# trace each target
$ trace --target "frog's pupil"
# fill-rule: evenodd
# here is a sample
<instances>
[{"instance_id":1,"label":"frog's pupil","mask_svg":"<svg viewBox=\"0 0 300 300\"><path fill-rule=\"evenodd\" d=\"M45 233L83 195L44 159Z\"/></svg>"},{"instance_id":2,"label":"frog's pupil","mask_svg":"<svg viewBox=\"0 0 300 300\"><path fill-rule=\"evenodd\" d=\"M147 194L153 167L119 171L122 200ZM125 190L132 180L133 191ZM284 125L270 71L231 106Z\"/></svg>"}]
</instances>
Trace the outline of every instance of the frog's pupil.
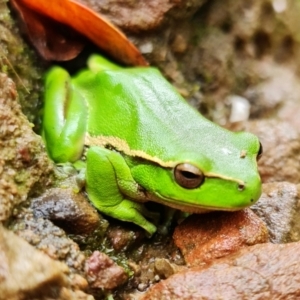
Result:
<instances>
[{"instance_id":1,"label":"frog's pupil","mask_svg":"<svg viewBox=\"0 0 300 300\"><path fill-rule=\"evenodd\" d=\"M181 171L181 174L188 179L192 179L199 178L199 175L186 171Z\"/></svg>"}]
</instances>

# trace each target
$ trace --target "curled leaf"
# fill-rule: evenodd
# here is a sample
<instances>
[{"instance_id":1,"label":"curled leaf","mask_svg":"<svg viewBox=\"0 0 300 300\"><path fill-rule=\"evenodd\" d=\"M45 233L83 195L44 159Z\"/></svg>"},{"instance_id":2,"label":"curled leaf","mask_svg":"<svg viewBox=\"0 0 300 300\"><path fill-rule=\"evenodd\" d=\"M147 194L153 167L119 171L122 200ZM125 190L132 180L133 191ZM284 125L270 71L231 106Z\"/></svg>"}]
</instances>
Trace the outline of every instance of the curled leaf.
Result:
<instances>
[{"instance_id":1,"label":"curled leaf","mask_svg":"<svg viewBox=\"0 0 300 300\"><path fill-rule=\"evenodd\" d=\"M55 20L57 22L69 26L89 39L100 48L118 61L131 65L147 65L147 62L137 48L129 41L125 35L110 22L103 17L82 4L72 0L54 0L50 1L40 0L11 0L14 5L18 6L22 9L26 8L41 16L39 20L43 20L45 16L49 19ZM36 32L40 25L35 25ZM46 26L48 31L48 26Z\"/></svg>"},{"instance_id":2,"label":"curled leaf","mask_svg":"<svg viewBox=\"0 0 300 300\"><path fill-rule=\"evenodd\" d=\"M85 39L75 31L60 23L56 22L49 18L41 15L14 0L10 0L13 7L18 11L20 19L22 23L22 27L27 34L30 40L42 57L47 60L66 61L74 58L83 50Z\"/></svg>"}]
</instances>

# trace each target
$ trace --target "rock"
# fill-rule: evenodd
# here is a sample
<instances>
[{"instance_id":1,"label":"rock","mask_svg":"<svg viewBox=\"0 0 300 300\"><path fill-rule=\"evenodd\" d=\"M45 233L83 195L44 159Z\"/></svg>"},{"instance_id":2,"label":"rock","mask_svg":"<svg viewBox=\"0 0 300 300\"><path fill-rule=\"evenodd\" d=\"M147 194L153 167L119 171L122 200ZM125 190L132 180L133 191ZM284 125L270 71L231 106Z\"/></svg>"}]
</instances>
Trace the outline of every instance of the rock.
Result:
<instances>
[{"instance_id":1,"label":"rock","mask_svg":"<svg viewBox=\"0 0 300 300\"><path fill-rule=\"evenodd\" d=\"M10 217L15 207L26 200L29 193L34 190L36 192L49 185L51 180L52 163L47 157L41 137L36 135L32 130L32 126L22 113L18 101L14 83L4 74L0 74L0 179L0 221L5 221Z\"/></svg>"},{"instance_id":2,"label":"rock","mask_svg":"<svg viewBox=\"0 0 300 300\"><path fill-rule=\"evenodd\" d=\"M97 228L100 223L100 216L97 212L88 202L82 193L76 193L70 188L62 189L64 188L51 188L39 197L32 201L31 205L35 218L44 218L49 219L70 233L77 234L88 234Z\"/></svg>"},{"instance_id":3,"label":"rock","mask_svg":"<svg viewBox=\"0 0 300 300\"><path fill-rule=\"evenodd\" d=\"M55 294L58 294L61 288L68 286L68 279L66 275L68 268L65 264L55 261L40 251L36 250L25 241L11 232L0 226L0 259L1 263L0 272L0 299L22 299L30 294L33 299L34 295L40 297L44 295L55 297Z\"/></svg>"},{"instance_id":4,"label":"rock","mask_svg":"<svg viewBox=\"0 0 300 300\"><path fill-rule=\"evenodd\" d=\"M128 264L134 275L128 282L129 290L127 287L127 294L130 290L145 291L150 286L156 283L161 279L167 277L183 268L186 268L184 260L178 248L174 244L172 236L156 234L150 239L143 240L139 242L138 241L127 250L126 254L129 260ZM129 299L125 295L123 299Z\"/></svg>"},{"instance_id":5,"label":"rock","mask_svg":"<svg viewBox=\"0 0 300 300\"><path fill-rule=\"evenodd\" d=\"M142 263L144 262L139 262L139 267L135 266L131 269L135 269L135 276L130 282L135 289L135 292L131 293L123 298L128 299L133 299L142 292L146 291L149 287L163 279L167 278L174 274L187 269L187 266L181 266L171 262L169 259L161 258L151 259L151 262L146 265Z\"/></svg>"},{"instance_id":6,"label":"rock","mask_svg":"<svg viewBox=\"0 0 300 300\"><path fill-rule=\"evenodd\" d=\"M279 119L282 121L290 121L293 115L293 119L294 127L297 128L296 124L300 125L299 121L296 114L299 113L300 106L299 101L300 86L297 74L292 69L288 68L284 65L273 63L273 64L266 60L265 61L254 64L261 79L257 84L254 84L247 88L243 95L252 103L251 115L256 118L263 117L268 117L274 114L280 115Z\"/></svg>"},{"instance_id":7,"label":"rock","mask_svg":"<svg viewBox=\"0 0 300 300\"><path fill-rule=\"evenodd\" d=\"M156 274L160 275L159 276L159 279L163 279L167 278L176 273L185 269L187 268L184 266L180 266L176 264L170 262L170 260L166 259L156 258L155 261L154 265Z\"/></svg>"},{"instance_id":8,"label":"rock","mask_svg":"<svg viewBox=\"0 0 300 300\"><path fill-rule=\"evenodd\" d=\"M175 230L173 236L175 244L179 247L184 256L186 263L191 266L195 266L205 264L210 262L217 258L220 258L235 252L241 248L259 243L267 242L268 238L267 228L263 222L249 209L236 212L217 212L206 214L194 214L181 223Z\"/></svg>"},{"instance_id":9,"label":"rock","mask_svg":"<svg viewBox=\"0 0 300 300\"><path fill-rule=\"evenodd\" d=\"M105 254L98 251L94 251L92 255L86 260L85 269L86 275L87 273L89 283L92 288L111 289L115 288L123 284L128 278L128 277L123 268L119 266L111 259Z\"/></svg>"},{"instance_id":10,"label":"rock","mask_svg":"<svg viewBox=\"0 0 300 300\"><path fill-rule=\"evenodd\" d=\"M84 274L84 269L85 255L80 250L77 244L67 237L64 231L53 224L51 221L40 218L34 218L31 212L27 212L18 215L18 219L11 226L12 230L19 236L23 238L37 249L42 251L52 258L64 262L69 268L72 274Z\"/></svg>"},{"instance_id":11,"label":"rock","mask_svg":"<svg viewBox=\"0 0 300 300\"><path fill-rule=\"evenodd\" d=\"M22 111L31 122L38 122L40 117L39 112L41 102L42 80L43 74L46 66L38 60L36 52L32 51L32 47L24 39L24 37L21 32L17 27L16 16L10 12L11 5L6 0L1 2L0 9L0 34L1 52L0 59L1 71L9 76L15 83L18 93L18 101L22 107ZM39 131L36 126L36 131Z\"/></svg>"},{"instance_id":12,"label":"rock","mask_svg":"<svg viewBox=\"0 0 300 300\"><path fill-rule=\"evenodd\" d=\"M264 300L283 299L299 299L300 295L300 266L299 259L300 243L293 243L281 245L268 244L260 244L248 247L241 250L237 253L216 261L208 267L202 267L192 268L187 271L178 273L159 283L151 287L145 294L135 298L141 300L175 300L179 299L184 300L204 299L217 300L226 300L230 299L241 300L264 299Z\"/></svg>"},{"instance_id":13,"label":"rock","mask_svg":"<svg viewBox=\"0 0 300 300\"><path fill-rule=\"evenodd\" d=\"M118 252L122 251L126 251L130 248L134 246L135 244L139 244L143 239L145 235L144 231L139 230L139 228L135 227L132 229L132 226L126 226L127 224L123 226L114 225L113 221L112 224L108 229L106 235L114 249Z\"/></svg>"},{"instance_id":14,"label":"rock","mask_svg":"<svg viewBox=\"0 0 300 300\"><path fill-rule=\"evenodd\" d=\"M275 119L271 120L264 120L248 122L245 128L245 130L249 131L257 135L259 138L263 147L263 154L258 163L260 173L263 182L287 181L289 182L296 183L300 182L300 175L299 171L300 167L300 136L296 129L286 122L281 122Z\"/></svg>"},{"instance_id":15,"label":"rock","mask_svg":"<svg viewBox=\"0 0 300 300\"><path fill-rule=\"evenodd\" d=\"M178 54L182 54L183 53L187 50L188 46L188 42L186 38L187 37L180 33L176 34L172 42L171 47L173 52Z\"/></svg>"},{"instance_id":16,"label":"rock","mask_svg":"<svg viewBox=\"0 0 300 300\"><path fill-rule=\"evenodd\" d=\"M178 18L186 17L188 15L192 15L206 0L195 0L187 2L181 0L177 1L159 0L161 1L154 0L150 0L146 2L141 2L137 1L132 2L104 0L98 1L84 0L85 4L94 10L99 12L107 17L115 24L124 30L132 32L138 32L156 29L162 25L162 23L166 21L168 14L171 13Z\"/></svg>"},{"instance_id":17,"label":"rock","mask_svg":"<svg viewBox=\"0 0 300 300\"><path fill-rule=\"evenodd\" d=\"M62 288L62 289L59 295L55 300L71 300L69 299L76 300L95 300L95 298L91 295L89 295L79 290L72 291L72 290L66 288ZM45 300L44 299L41 299L41 300ZM46 300L48 300L49 299L45 299ZM39 300L38 298L37 300Z\"/></svg>"},{"instance_id":18,"label":"rock","mask_svg":"<svg viewBox=\"0 0 300 300\"><path fill-rule=\"evenodd\" d=\"M237 95L229 95L226 100L231 106L231 111L229 119L229 122L232 123L247 121L249 119L250 111L250 105L249 101L245 98Z\"/></svg>"},{"instance_id":19,"label":"rock","mask_svg":"<svg viewBox=\"0 0 300 300\"><path fill-rule=\"evenodd\" d=\"M300 224L299 220L300 204L300 185L287 182L276 182L272 183L267 183L263 185L263 194L257 203L250 208L267 224L271 243L283 243L299 241L300 239Z\"/></svg>"}]
</instances>

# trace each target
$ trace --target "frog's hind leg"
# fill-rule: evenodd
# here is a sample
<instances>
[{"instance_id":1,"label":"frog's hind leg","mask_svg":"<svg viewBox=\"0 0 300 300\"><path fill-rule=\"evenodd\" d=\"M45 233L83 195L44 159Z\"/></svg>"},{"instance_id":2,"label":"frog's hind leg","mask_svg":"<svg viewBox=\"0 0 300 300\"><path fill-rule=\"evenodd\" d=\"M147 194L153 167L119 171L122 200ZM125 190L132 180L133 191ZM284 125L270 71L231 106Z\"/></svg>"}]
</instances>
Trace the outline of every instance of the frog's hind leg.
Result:
<instances>
[{"instance_id":1,"label":"frog's hind leg","mask_svg":"<svg viewBox=\"0 0 300 300\"><path fill-rule=\"evenodd\" d=\"M63 68L55 66L47 73L45 85L43 123L43 127L42 136L46 142L47 150L52 159L58 163L73 162L79 159L82 153L86 129L87 117L88 113L85 101L79 92L75 90L70 76Z\"/></svg>"},{"instance_id":2,"label":"frog's hind leg","mask_svg":"<svg viewBox=\"0 0 300 300\"><path fill-rule=\"evenodd\" d=\"M135 202L135 201L129 199L144 200L145 202L145 195L143 195L139 189L139 185L135 181L132 176L130 170L123 157L117 152L99 147L91 147L87 153L86 189L90 200L99 211L114 218L124 221L132 222L145 229L150 236L156 231L156 226L149 222L144 216L151 216L142 203Z\"/></svg>"}]
</instances>

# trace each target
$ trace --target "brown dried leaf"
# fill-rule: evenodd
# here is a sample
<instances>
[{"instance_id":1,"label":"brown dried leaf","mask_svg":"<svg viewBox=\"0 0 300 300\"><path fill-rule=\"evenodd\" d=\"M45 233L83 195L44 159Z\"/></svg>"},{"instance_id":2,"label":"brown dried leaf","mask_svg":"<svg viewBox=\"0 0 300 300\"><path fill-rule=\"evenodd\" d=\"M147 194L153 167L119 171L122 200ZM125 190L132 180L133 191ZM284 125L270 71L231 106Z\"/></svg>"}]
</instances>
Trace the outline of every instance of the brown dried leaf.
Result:
<instances>
[{"instance_id":1,"label":"brown dried leaf","mask_svg":"<svg viewBox=\"0 0 300 300\"><path fill-rule=\"evenodd\" d=\"M137 48L129 41L125 35L112 24L102 16L96 13L87 7L75 1L69 0L60 1L60 0L45 1L29 0L13 0L12 2L20 8L24 7L41 15L40 20L45 18L45 16L62 24L69 26L89 39L99 47L118 61L131 65L149 65ZM35 31L38 32L44 32L40 29L40 25L34 25ZM44 27L46 30L53 25ZM28 22L37 22L31 20ZM37 42L40 44L43 42Z\"/></svg>"},{"instance_id":2,"label":"brown dried leaf","mask_svg":"<svg viewBox=\"0 0 300 300\"><path fill-rule=\"evenodd\" d=\"M48 60L65 61L75 58L83 49L85 39L71 28L52 20L49 18L41 15L21 4L19 1L11 0L11 3L18 13L24 29L33 45L44 59Z\"/></svg>"}]
</instances>

